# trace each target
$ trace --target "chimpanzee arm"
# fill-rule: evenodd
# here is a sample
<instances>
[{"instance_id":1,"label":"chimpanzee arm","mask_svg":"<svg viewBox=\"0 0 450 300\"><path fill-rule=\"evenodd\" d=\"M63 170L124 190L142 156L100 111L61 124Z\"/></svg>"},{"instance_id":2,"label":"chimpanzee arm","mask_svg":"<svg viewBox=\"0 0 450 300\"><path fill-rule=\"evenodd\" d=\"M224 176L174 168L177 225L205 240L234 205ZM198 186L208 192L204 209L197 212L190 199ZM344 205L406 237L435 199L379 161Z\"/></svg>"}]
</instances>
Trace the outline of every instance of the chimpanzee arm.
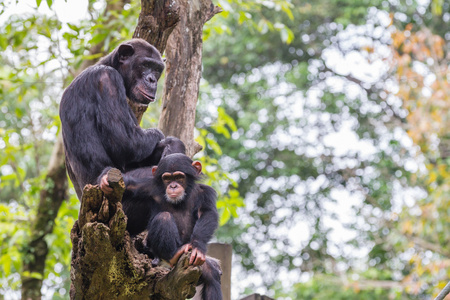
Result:
<instances>
[{"instance_id":1,"label":"chimpanzee arm","mask_svg":"<svg viewBox=\"0 0 450 300\"><path fill-rule=\"evenodd\" d=\"M186 149L184 144L179 138L169 136L164 139L158 142L151 156L143 161L141 161L140 166L153 166L157 165L162 158L170 154L179 153L186 154Z\"/></svg>"},{"instance_id":2,"label":"chimpanzee arm","mask_svg":"<svg viewBox=\"0 0 450 300\"><path fill-rule=\"evenodd\" d=\"M121 174L124 180L126 190L124 191L128 195L134 195L138 191L147 190L151 189L153 176L151 167L144 167L146 168L141 168L126 172ZM97 179L97 183L103 191L102 180L105 175L107 175L108 171L112 169L112 167L106 167L102 172Z\"/></svg>"},{"instance_id":3,"label":"chimpanzee arm","mask_svg":"<svg viewBox=\"0 0 450 300\"><path fill-rule=\"evenodd\" d=\"M143 130L139 125L135 117L126 100L126 93L122 77L115 69L103 66L97 66L102 69L99 80L100 86L96 95L96 110L97 129L102 143L109 156L117 165L125 169L127 164L139 162L149 157L153 152L159 141L163 139L164 135L157 129L151 129Z\"/></svg>"},{"instance_id":4,"label":"chimpanzee arm","mask_svg":"<svg viewBox=\"0 0 450 300\"><path fill-rule=\"evenodd\" d=\"M196 201L201 201L199 207L199 218L196 223L194 227L193 232L191 236L191 244L193 248L197 248L205 254L207 249L207 244L212 237L215 231L218 226L218 214L216 204L217 195L214 189L208 186L199 183L199 189L197 197Z\"/></svg>"}]
</instances>

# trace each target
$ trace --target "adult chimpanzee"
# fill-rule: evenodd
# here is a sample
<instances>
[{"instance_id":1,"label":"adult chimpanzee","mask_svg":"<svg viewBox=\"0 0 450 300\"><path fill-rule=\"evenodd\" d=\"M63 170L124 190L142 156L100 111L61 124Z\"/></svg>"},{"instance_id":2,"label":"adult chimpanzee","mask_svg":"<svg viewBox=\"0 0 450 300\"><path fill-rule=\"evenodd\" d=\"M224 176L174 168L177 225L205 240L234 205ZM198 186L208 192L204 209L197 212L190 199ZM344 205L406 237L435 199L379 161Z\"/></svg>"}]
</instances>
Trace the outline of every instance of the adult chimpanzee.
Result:
<instances>
[{"instance_id":1,"label":"adult chimpanzee","mask_svg":"<svg viewBox=\"0 0 450 300\"><path fill-rule=\"evenodd\" d=\"M164 68L161 56L157 49L142 39L133 39L120 45L111 53L102 59L95 65L88 68L75 78L65 91L62 97L60 108L60 115L65 149L67 170L76 190L78 197L81 198L82 188L88 183L95 184L98 176L108 166L118 168L123 172L139 166L157 165L162 155L175 152L184 152L184 145L177 139L173 138L164 140L164 135L158 129L151 129L143 130L139 125L135 116L127 103L127 98L131 101L142 104L147 104L154 101L157 87L157 82Z\"/></svg>"},{"instance_id":2,"label":"adult chimpanzee","mask_svg":"<svg viewBox=\"0 0 450 300\"><path fill-rule=\"evenodd\" d=\"M217 261L205 255L208 243L218 225L218 215L216 207L216 193L212 187L197 183L200 177L202 166L200 162L191 160L188 156L178 153L168 155L161 159L158 165L152 168L142 168L123 174L126 190L123 199L123 209L128 218L127 229L131 235L135 235L145 230L149 231L145 242L154 257L164 259L174 266L182 253L192 250L189 264L202 266L202 275L199 282L204 284L202 294L203 300L218 300L222 299L220 284L221 271ZM99 179L100 188L106 193L110 193L111 189L108 185L107 176L107 168Z\"/></svg>"}]
</instances>

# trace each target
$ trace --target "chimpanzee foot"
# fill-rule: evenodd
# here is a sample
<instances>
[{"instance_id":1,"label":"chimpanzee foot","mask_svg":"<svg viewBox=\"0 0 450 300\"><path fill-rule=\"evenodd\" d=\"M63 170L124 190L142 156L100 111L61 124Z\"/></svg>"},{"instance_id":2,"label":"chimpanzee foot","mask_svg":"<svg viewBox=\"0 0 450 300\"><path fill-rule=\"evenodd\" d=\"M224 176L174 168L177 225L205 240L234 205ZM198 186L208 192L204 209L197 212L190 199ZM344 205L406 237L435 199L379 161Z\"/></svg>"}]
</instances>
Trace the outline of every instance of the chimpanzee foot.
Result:
<instances>
[{"instance_id":1,"label":"chimpanzee foot","mask_svg":"<svg viewBox=\"0 0 450 300\"><path fill-rule=\"evenodd\" d=\"M158 266L161 261L158 257L155 257L152 261L152 267L154 267Z\"/></svg>"}]
</instances>

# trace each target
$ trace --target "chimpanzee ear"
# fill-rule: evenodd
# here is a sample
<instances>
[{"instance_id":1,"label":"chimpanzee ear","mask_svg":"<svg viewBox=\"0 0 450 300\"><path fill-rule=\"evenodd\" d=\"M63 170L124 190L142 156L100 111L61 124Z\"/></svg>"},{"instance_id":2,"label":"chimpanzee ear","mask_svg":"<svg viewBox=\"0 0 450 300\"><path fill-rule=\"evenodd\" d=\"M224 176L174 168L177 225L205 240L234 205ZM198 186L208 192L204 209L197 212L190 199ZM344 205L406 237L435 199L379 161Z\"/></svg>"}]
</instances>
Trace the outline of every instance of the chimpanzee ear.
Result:
<instances>
[{"instance_id":1,"label":"chimpanzee ear","mask_svg":"<svg viewBox=\"0 0 450 300\"><path fill-rule=\"evenodd\" d=\"M122 63L124 61L134 54L135 51L134 50L133 46L129 44L121 44L118 49L119 61L120 62Z\"/></svg>"},{"instance_id":2,"label":"chimpanzee ear","mask_svg":"<svg viewBox=\"0 0 450 300\"><path fill-rule=\"evenodd\" d=\"M200 162L198 161L194 161L192 164L193 167L197 170L197 174L200 174L202 170L202 166Z\"/></svg>"},{"instance_id":3,"label":"chimpanzee ear","mask_svg":"<svg viewBox=\"0 0 450 300\"><path fill-rule=\"evenodd\" d=\"M152 175L155 176L157 170L157 166L153 166L152 169Z\"/></svg>"}]
</instances>

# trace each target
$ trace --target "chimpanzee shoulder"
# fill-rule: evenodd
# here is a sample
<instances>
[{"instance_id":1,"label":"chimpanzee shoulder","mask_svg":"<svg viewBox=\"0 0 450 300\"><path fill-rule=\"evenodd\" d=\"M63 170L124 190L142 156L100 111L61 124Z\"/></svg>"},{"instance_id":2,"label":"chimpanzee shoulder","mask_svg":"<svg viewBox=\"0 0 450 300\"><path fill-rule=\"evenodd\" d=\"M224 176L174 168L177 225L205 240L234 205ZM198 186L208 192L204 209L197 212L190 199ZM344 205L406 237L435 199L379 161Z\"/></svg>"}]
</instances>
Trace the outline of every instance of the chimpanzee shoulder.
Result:
<instances>
[{"instance_id":1,"label":"chimpanzee shoulder","mask_svg":"<svg viewBox=\"0 0 450 300\"><path fill-rule=\"evenodd\" d=\"M76 77L68 87L65 92L69 91L73 88L79 89L76 92L86 93L90 93L93 91L88 88L89 86L99 84L103 81L106 80L103 84L112 83L117 84L116 88L124 88L124 82L122 77L118 71L112 67L100 64L96 64L87 68Z\"/></svg>"},{"instance_id":2,"label":"chimpanzee shoulder","mask_svg":"<svg viewBox=\"0 0 450 300\"><path fill-rule=\"evenodd\" d=\"M198 183L197 186L198 186L198 190L199 196L201 199L201 201L205 201L209 203L207 204L211 204L215 205L216 203L217 196L217 192L210 186L200 183Z\"/></svg>"}]
</instances>

